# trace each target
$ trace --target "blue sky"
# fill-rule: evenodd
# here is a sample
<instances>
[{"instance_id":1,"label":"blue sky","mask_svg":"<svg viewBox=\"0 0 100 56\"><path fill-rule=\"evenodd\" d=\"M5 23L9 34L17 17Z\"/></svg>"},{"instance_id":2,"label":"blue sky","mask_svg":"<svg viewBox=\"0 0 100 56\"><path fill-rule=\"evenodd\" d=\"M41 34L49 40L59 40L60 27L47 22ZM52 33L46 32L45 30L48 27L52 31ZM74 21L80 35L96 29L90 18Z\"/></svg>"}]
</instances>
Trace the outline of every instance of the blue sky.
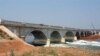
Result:
<instances>
[{"instance_id":1,"label":"blue sky","mask_svg":"<svg viewBox=\"0 0 100 56\"><path fill-rule=\"evenodd\" d=\"M100 0L0 0L0 17L5 19L10 20L25 22L34 23L42 24L53 25L68 27L79 28L93 28L92 25L93 24L95 28L100 29Z\"/></svg>"}]
</instances>

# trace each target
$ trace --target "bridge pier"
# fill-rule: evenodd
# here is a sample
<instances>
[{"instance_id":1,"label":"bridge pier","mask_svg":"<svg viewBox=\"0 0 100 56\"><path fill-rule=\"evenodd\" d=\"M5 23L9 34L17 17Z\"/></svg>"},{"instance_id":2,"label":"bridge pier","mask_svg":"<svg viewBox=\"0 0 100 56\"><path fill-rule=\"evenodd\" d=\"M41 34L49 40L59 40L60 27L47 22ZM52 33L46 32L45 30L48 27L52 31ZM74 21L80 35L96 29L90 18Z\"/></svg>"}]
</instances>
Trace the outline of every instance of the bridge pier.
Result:
<instances>
[{"instance_id":1,"label":"bridge pier","mask_svg":"<svg viewBox=\"0 0 100 56\"><path fill-rule=\"evenodd\" d=\"M74 35L74 41L78 40L76 35L75 37Z\"/></svg>"},{"instance_id":2,"label":"bridge pier","mask_svg":"<svg viewBox=\"0 0 100 56\"><path fill-rule=\"evenodd\" d=\"M45 47L50 46L50 38L47 38L47 41Z\"/></svg>"},{"instance_id":3,"label":"bridge pier","mask_svg":"<svg viewBox=\"0 0 100 56\"><path fill-rule=\"evenodd\" d=\"M61 43L65 43L65 38L63 37L61 37Z\"/></svg>"}]
</instances>

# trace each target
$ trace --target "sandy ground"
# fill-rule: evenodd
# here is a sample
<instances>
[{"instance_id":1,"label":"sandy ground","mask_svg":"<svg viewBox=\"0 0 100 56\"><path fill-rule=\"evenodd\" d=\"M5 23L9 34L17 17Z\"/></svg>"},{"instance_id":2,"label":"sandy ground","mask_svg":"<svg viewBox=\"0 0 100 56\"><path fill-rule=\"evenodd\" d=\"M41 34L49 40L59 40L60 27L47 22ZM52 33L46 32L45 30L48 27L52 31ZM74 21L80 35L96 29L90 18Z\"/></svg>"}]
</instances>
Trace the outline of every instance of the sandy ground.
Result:
<instances>
[{"instance_id":1,"label":"sandy ground","mask_svg":"<svg viewBox=\"0 0 100 56\"><path fill-rule=\"evenodd\" d=\"M3 56L2 53L5 55L6 54L10 54L8 53L12 51L10 50L13 50L17 53L23 53L21 52L31 51L33 47L22 42L23 41L13 40L8 40L2 39L4 40L0 40L0 56Z\"/></svg>"},{"instance_id":2,"label":"sandy ground","mask_svg":"<svg viewBox=\"0 0 100 56\"><path fill-rule=\"evenodd\" d=\"M7 40L4 39L0 40L0 56L9 56L11 54L11 50L15 50L14 51L15 56L25 56L22 54L29 53L31 53L31 55L29 54L29 56L48 56L50 55L48 53L52 50L56 51L54 53L56 52L56 56L69 56L67 55L72 56L100 56L100 51L90 51L76 48L66 48L58 47L60 48L56 47L58 48L54 47L37 47L29 45L26 45L28 44L21 42L23 41L13 40Z\"/></svg>"}]
</instances>

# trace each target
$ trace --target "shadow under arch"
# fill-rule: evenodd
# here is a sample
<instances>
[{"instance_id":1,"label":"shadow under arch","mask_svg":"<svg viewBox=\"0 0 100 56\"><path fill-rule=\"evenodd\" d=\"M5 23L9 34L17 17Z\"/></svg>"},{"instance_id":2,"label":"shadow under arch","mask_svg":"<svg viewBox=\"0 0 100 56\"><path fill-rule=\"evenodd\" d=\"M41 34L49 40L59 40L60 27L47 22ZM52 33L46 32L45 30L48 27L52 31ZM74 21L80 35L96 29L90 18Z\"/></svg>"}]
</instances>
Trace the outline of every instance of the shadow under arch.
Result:
<instances>
[{"instance_id":1,"label":"shadow under arch","mask_svg":"<svg viewBox=\"0 0 100 56\"><path fill-rule=\"evenodd\" d=\"M80 37L80 32L76 32L75 37L76 35L77 39L80 39L81 35Z\"/></svg>"},{"instance_id":2,"label":"shadow under arch","mask_svg":"<svg viewBox=\"0 0 100 56\"><path fill-rule=\"evenodd\" d=\"M59 32L57 31L53 31L50 36L51 36L50 39L50 43L61 43L61 36Z\"/></svg>"},{"instance_id":3,"label":"shadow under arch","mask_svg":"<svg viewBox=\"0 0 100 56\"><path fill-rule=\"evenodd\" d=\"M38 46L42 45L46 45L46 43L47 39L45 35L42 31L38 30L33 31L31 33L33 34L34 38L34 40L32 44L36 46L37 44L37 46L40 45Z\"/></svg>"},{"instance_id":4,"label":"shadow under arch","mask_svg":"<svg viewBox=\"0 0 100 56\"><path fill-rule=\"evenodd\" d=\"M65 34L65 41L67 41L72 42L74 38L74 33L71 31L67 31Z\"/></svg>"}]
</instances>

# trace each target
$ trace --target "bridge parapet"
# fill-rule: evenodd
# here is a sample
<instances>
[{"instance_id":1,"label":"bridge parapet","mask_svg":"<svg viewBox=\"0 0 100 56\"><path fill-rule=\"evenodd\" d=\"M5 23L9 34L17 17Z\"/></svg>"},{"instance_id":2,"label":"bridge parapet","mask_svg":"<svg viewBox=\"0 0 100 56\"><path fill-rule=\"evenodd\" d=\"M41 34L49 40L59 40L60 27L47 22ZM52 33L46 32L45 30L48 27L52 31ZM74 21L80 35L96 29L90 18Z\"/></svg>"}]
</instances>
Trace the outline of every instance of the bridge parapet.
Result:
<instances>
[{"instance_id":1,"label":"bridge parapet","mask_svg":"<svg viewBox=\"0 0 100 56\"><path fill-rule=\"evenodd\" d=\"M28 23L22 22L11 21L2 19L0 19L0 24L5 25L17 26L22 27L30 27L39 28L43 28L47 29L45 28L50 29L61 29L65 30L78 31L100 31L100 29L79 29L66 27L56 26L47 25L41 24Z\"/></svg>"},{"instance_id":2,"label":"bridge parapet","mask_svg":"<svg viewBox=\"0 0 100 56\"><path fill-rule=\"evenodd\" d=\"M59 26L52 26L48 25L40 24L28 23L22 22L10 21L1 19L0 22L0 24L5 25L15 26L24 27L30 27L39 28L43 28L56 29L63 29L63 27Z\"/></svg>"}]
</instances>

